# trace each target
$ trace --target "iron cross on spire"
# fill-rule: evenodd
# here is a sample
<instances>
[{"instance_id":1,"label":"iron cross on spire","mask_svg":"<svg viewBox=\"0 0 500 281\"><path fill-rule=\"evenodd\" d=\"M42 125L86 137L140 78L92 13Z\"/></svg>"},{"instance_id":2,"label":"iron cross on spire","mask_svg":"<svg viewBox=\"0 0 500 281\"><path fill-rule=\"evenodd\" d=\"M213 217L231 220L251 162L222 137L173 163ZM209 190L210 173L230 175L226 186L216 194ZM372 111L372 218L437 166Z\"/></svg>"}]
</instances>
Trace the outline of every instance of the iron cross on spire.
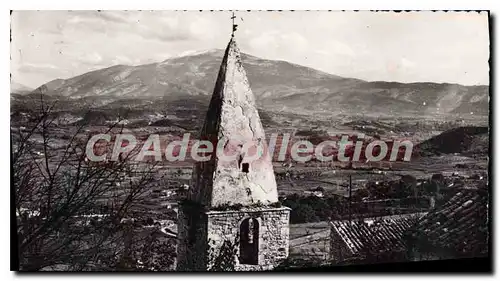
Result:
<instances>
[{"instance_id":1,"label":"iron cross on spire","mask_svg":"<svg viewBox=\"0 0 500 281\"><path fill-rule=\"evenodd\" d=\"M232 22L232 32L231 37L234 37L234 34L237 29L237 26L239 25L235 24L235 19L236 17L233 11L232 13L232 18L231 16Z\"/></svg>"}]
</instances>

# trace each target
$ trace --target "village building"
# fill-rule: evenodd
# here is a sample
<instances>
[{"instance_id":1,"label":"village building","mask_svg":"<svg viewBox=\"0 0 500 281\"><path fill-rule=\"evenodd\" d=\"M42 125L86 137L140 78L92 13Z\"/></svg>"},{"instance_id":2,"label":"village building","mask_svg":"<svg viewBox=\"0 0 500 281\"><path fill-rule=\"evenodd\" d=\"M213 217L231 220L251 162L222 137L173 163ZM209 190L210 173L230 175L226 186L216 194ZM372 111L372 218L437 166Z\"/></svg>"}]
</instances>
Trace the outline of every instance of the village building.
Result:
<instances>
[{"instance_id":1,"label":"village building","mask_svg":"<svg viewBox=\"0 0 500 281\"><path fill-rule=\"evenodd\" d=\"M412 228L408 230L405 239L408 249L410 260L426 260L471 257L484 257L488 255L488 243L489 239L488 232L488 195L486 189L461 189L447 202L442 207L430 212L419 220Z\"/></svg>"},{"instance_id":2,"label":"village building","mask_svg":"<svg viewBox=\"0 0 500 281\"><path fill-rule=\"evenodd\" d=\"M362 263L408 261L433 260L466 257L479 257L488 255L488 198L487 189L461 189L440 207L431 206L428 212L413 213L389 216L383 216L351 220L339 220L330 222L330 263L335 264L345 264L354 263L358 261Z\"/></svg>"},{"instance_id":3,"label":"village building","mask_svg":"<svg viewBox=\"0 0 500 281\"><path fill-rule=\"evenodd\" d=\"M411 213L409 214L394 215L350 220L339 220L330 222L330 260L335 264L345 263L349 261L357 260L373 262L382 261L384 262L401 260L406 254L407 249L404 240L404 236L409 229L414 226L417 221L427 213Z\"/></svg>"}]
</instances>

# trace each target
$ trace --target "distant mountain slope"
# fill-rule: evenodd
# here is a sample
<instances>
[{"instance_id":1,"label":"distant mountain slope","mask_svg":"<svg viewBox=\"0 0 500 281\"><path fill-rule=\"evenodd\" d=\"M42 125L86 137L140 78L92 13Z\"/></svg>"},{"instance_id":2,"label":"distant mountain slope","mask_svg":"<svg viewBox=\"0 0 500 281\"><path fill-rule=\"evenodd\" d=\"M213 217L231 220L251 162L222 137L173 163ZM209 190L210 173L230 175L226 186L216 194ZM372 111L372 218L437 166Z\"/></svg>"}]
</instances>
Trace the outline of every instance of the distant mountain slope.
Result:
<instances>
[{"instance_id":1,"label":"distant mountain slope","mask_svg":"<svg viewBox=\"0 0 500 281\"><path fill-rule=\"evenodd\" d=\"M406 114L413 115L427 115L453 113L458 114L477 114L486 115L488 111L488 86L465 86L454 84L378 82L367 82L359 79L345 78L287 62L263 59L243 53L243 62L259 106L273 111L306 112L356 113L394 115ZM157 98L172 100L211 95L223 54L223 50L212 50L206 52L168 59L162 62L136 66L118 65L90 72L65 80L57 79L41 86L34 92L76 99L95 99L96 104L104 104L120 99L146 99L153 100Z\"/></svg>"},{"instance_id":2,"label":"distant mountain slope","mask_svg":"<svg viewBox=\"0 0 500 281\"><path fill-rule=\"evenodd\" d=\"M449 130L443 133L421 143L416 147L415 151L422 155L448 154L455 153L478 154L486 155L489 151L489 136L488 127L479 127L470 126L466 127L461 127Z\"/></svg>"},{"instance_id":3,"label":"distant mountain slope","mask_svg":"<svg viewBox=\"0 0 500 281\"><path fill-rule=\"evenodd\" d=\"M31 88L16 82L12 81L11 80L10 87L10 91L11 93L20 94L26 94L34 90Z\"/></svg>"}]
</instances>

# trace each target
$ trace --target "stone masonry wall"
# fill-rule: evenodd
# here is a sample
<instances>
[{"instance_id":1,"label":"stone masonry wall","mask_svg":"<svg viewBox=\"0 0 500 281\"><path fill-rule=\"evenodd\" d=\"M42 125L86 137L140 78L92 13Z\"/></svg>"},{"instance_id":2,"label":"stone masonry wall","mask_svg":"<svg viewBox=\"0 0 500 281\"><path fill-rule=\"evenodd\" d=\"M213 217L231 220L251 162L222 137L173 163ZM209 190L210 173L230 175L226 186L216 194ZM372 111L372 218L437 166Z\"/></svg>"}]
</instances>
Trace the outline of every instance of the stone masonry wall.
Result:
<instances>
[{"instance_id":1,"label":"stone masonry wall","mask_svg":"<svg viewBox=\"0 0 500 281\"><path fill-rule=\"evenodd\" d=\"M217 256L223 246L224 242L228 241L230 245L235 245L236 249L234 259L235 266L234 270L240 271L269 270L275 267L288 257L289 249L289 208L268 208L258 211L224 211L207 212L208 229L209 251ZM239 257L239 232L241 222L247 218L256 218L259 222L259 250L258 265L239 264L238 255ZM214 259L209 261L208 268L214 265Z\"/></svg>"},{"instance_id":2,"label":"stone masonry wall","mask_svg":"<svg viewBox=\"0 0 500 281\"><path fill-rule=\"evenodd\" d=\"M289 208L262 208L258 210L236 211L216 211L204 212L193 207L180 206L178 218L178 232L179 242L177 248L177 271L195 271L218 270L219 266L214 266L218 256L224 260L231 259L227 249L223 249L225 243L233 246L234 254L232 258L234 267L225 270L252 271L271 270L288 257L289 251ZM239 264L239 234L241 222L247 218L256 218L259 223L259 250L258 265Z\"/></svg>"}]
</instances>

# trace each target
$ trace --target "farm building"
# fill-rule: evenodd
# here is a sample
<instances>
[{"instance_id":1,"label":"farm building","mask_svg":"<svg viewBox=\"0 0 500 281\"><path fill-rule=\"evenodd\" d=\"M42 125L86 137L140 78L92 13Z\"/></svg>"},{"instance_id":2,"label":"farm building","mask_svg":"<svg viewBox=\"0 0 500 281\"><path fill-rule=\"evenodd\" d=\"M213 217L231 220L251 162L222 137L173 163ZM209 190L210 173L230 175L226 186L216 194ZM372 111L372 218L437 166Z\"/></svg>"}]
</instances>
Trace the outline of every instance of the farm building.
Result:
<instances>
[{"instance_id":1,"label":"farm building","mask_svg":"<svg viewBox=\"0 0 500 281\"><path fill-rule=\"evenodd\" d=\"M487 190L481 189L464 189L454 195L446 204L441 207L421 218L413 228L408 231L407 236L407 242L411 254L410 258L414 260L486 256L488 255L488 201Z\"/></svg>"},{"instance_id":2,"label":"farm building","mask_svg":"<svg viewBox=\"0 0 500 281\"><path fill-rule=\"evenodd\" d=\"M410 214L375 217L353 220L340 220L331 222L330 243L330 260L334 263L343 263L352 259L359 259L363 260L370 259L370 261L391 259L390 255L397 256L403 255L406 251L404 235L425 213L412 213Z\"/></svg>"}]
</instances>

